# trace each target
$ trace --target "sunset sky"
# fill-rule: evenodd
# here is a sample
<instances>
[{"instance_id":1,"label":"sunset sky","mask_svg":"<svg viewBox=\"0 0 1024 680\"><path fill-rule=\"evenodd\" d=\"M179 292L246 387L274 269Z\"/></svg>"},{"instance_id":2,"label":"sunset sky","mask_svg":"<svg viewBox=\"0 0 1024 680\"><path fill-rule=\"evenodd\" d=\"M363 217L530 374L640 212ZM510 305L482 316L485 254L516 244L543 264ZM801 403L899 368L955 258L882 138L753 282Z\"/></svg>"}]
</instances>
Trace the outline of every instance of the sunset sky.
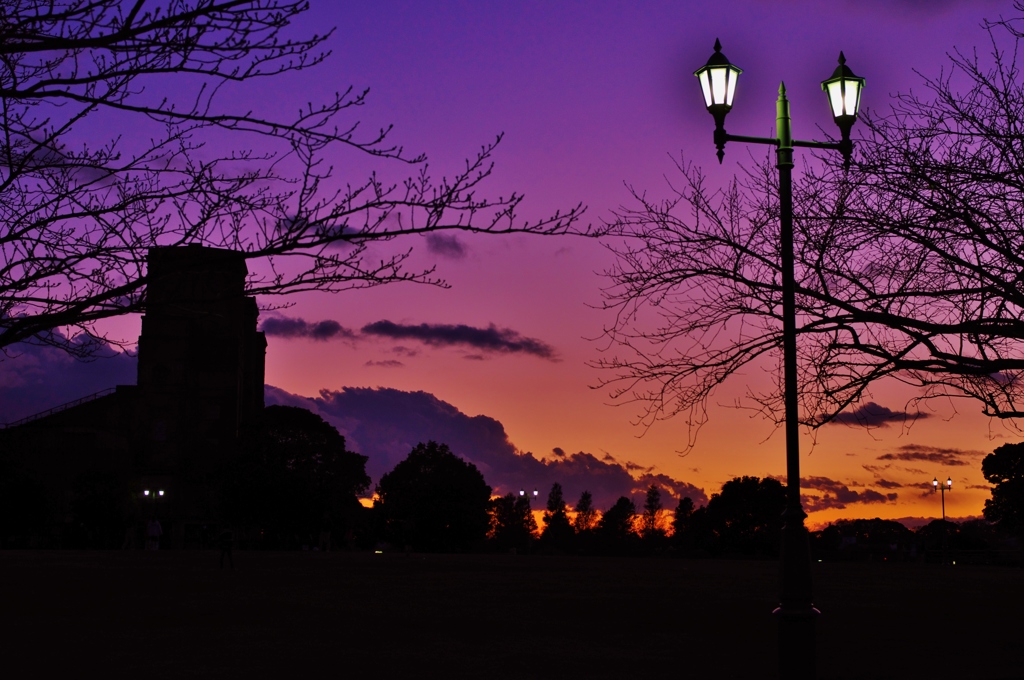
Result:
<instances>
[{"instance_id":1,"label":"sunset sky","mask_svg":"<svg viewBox=\"0 0 1024 680\"><path fill-rule=\"evenodd\" d=\"M432 173L451 175L481 146L503 132L493 176L480 189L489 196L524 192L523 219L536 219L583 202L586 221L599 224L630 199L626 184L664 196L679 156L704 167L719 184L768 153L768 148L731 144L719 169L712 140L713 125L692 72L706 61L717 37L730 60L744 70L727 128L737 134L771 136L779 80L788 86L796 138L819 138L835 130L819 82L831 74L841 49L853 71L867 79L862 106L882 110L896 90L923 90L921 76L939 76L951 49L990 49L982 19L1014 14L1011 3L982 0L839 0L827 3L797 0L505 2L433 2L380 0L354 3L315 2L300 30L319 31L336 25L328 61L316 69L275 81L250 94L258 112L280 116L353 85L371 92L357 116L369 130L393 124L392 140L413 154L427 153ZM711 494L733 476L784 474L784 438L771 424L730 405L765 375L739 375L715 395L710 421L686 456L687 429L682 421L659 422L647 431L635 426L635 406L612 407L607 389L593 389L604 376L589 364L602 356L602 330L613 318L598 308L611 256L599 241L577 238L460 236L406 242L418 264L435 263L450 289L402 284L340 294L293 297L294 306L261 316L269 340L266 380L281 401L349 387L428 392L468 416L483 415L500 422L513 447L547 461L584 451L599 460L609 456L627 469L669 476ZM812 526L838 517L931 518L940 514L939 498L927 492L933 477L954 480L945 504L949 517L979 516L988 492L980 471L981 456L1021 437L982 416L978 404L941 402L911 427L883 420L874 429L832 424L803 439L802 471L818 500L808 504ZM503 489L550 485L551 471L502 477L497 468L487 481ZM871 400L898 413L915 391L880 383ZM364 180L371 166L357 155L337 159L339 179ZM117 327L126 336L137 335L138 319L127 319Z\"/></svg>"}]
</instances>

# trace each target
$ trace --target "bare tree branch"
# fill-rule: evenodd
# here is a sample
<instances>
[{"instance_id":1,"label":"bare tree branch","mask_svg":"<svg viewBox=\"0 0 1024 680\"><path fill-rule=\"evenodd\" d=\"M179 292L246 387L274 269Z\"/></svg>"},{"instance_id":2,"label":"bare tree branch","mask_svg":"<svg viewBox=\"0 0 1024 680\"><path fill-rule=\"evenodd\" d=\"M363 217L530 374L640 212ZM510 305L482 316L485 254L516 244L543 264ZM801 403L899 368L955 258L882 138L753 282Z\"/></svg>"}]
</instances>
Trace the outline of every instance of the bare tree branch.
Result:
<instances>
[{"instance_id":1,"label":"bare tree branch","mask_svg":"<svg viewBox=\"0 0 1024 680\"><path fill-rule=\"evenodd\" d=\"M330 34L290 38L290 23L309 8L306 0L0 0L0 350L20 341L56 344L78 355L92 350L72 333L49 333L58 326L96 335L96 321L145 308L146 254L151 246L198 244L242 251L252 262L249 294L281 295L310 290L333 292L400 281L445 285L432 268L409 269L409 248L368 251L370 245L442 230L488 233L591 234L590 228L577 226L582 206L530 223L519 220L520 194L494 198L481 194L499 138L483 146L454 177L433 177L423 156L409 154L389 140L390 127L365 131L352 116L366 101L367 91L348 89L325 102L305 104L289 119L270 119L252 111L236 111L222 103L230 87L317 66L329 55L323 50ZM378 171L356 179L328 163L373 158Z\"/></svg>"},{"instance_id":2,"label":"bare tree branch","mask_svg":"<svg viewBox=\"0 0 1024 680\"><path fill-rule=\"evenodd\" d=\"M924 82L926 95L898 94L887 113L862 115L864 135L851 169L826 155L809 164L794 187L799 374L803 424L814 429L867 396L871 384L886 377L921 389L909 407L938 396L980 400L986 414L1010 420L1024 416L1024 93L1016 60L1020 37L1013 21L990 25L991 54L988 59L956 51L950 55L950 70ZM618 240L610 243L618 261L608 273L605 307L616 315L605 333L616 353L595 363L615 374L602 382L617 400L642 404L641 423L686 413L695 433L706 417L706 403L718 385L747 368L780 365L782 338L777 178L766 161L724 190L710 191L698 167L680 163L682 185L667 200L654 201L634 190L635 204L618 212L611 227ZM749 394L755 408L777 423L784 417L781 377L770 390ZM1002 28L1012 28L1008 47L1001 47Z\"/></svg>"}]
</instances>

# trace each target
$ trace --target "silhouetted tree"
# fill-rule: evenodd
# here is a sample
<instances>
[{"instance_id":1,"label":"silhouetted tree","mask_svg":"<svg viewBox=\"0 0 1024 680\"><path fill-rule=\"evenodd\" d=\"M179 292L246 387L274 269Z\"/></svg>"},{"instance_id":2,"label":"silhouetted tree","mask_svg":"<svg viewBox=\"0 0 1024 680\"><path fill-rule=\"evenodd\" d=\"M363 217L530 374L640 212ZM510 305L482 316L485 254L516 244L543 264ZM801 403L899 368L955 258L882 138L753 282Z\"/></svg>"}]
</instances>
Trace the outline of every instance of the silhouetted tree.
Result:
<instances>
[{"instance_id":1,"label":"silhouetted tree","mask_svg":"<svg viewBox=\"0 0 1024 680\"><path fill-rule=\"evenodd\" d=\"M453 176L433 180L423 156L410 155L389 141L390 126L367 130L354 117L369 93L349 88L324 102L296 105L294 117L271 118L247 110L236 95L269 80L280 81L323 62L332 29L306 37L290 34L290 25L310 8L306 0L149 0L20 0L2 3L3 39L0 43L0 217L0 348L24 341L55 345L78 355L89 355L98 345L51 331L58 327L77 329L87 338L99 335L96 320L141 310L145 306L146 254L150 246L192 244L234 249L252 261L248 294L265 295L314 290L336 291L396 281L415 281L444 285L431 266L409 269L409 247L368 251L370 244L437 231L560 233L572 232L581 208L527 224L517 220L518 193L492 199L480 195L481 184L492 172L491 154L501 137L486 145ZM333 155L361 158L378 168L361 176L336 176Z\"/></svg>"},{"instance_id":2,"label":"silhouetted tree","mask_svg":"<svg viewBox=\"0 0 1024 680\"><path fill-rule=\"evenodd\" d=\"M948 520L936 519L917 529L915 533L922 547L934 555L942 554L944 560L947 551L952 548L959 531L958 525L954 522Z\"/></svg>"},{"instance_id":3,"label":"silhouetted tree","mask_svg":"<svg viewBox=\"0 0 1024 680\"><path fill-rule=\"evenodd\" d=\"M272 542L282 541L286 544L297 536L304 542L312 543L312 537L324 529L333 531L336 542L351 530L359 505L357 496L368 488L370 481L365 472L366 457L347 450L345 439L334 427L312 412L302 408L274 405L264 409L258 428L246 436L237 454L224 470L225 508L228 519L235 523L262 528Z\"/></svg>"},{"instance_id":4,"label":"silhouetted tree","mask_svg":"<svg viewBox=\"0 0 1024 680\"><path fill-rule=\"evenodd\" d=\"M1018 63L1024 3L1014 3L1017 17L987 25L993 54L985 60L975 52L952 52L949 69L917 89L893 96L891 107L861 113L853 163L846 169L839 154L824 154L794 179L794 240L801 423L815 429L866 397L871 382L890 377L918 388L906 408L912 412L921 399L949 396L977 398L989 415L1011 420L1024 416L1024 291L1024 203L1020 200L1024 163L1019 147L1024 89ZM644 423L681 413L690 420L692 437L706 418L708 397L728 378L752 365L781 363L783 337L777 173L767 159L722 190L710 190L700 169L683 161L664 201L639 188L633 205L618 212L609 246L617 255L605 304L617 316L607 335L622 352L598 363L615 374L606 381L616 399L639 402ZM785 412L781 374L765 392L752 395L752 406L779 424Z\"/></svg>"},{"instance_id":5,"label":"silhouetted tree","mask_svg":"<svg viewBox=\"0 0 1024 680\"><path fill-rule=\"evenodd\" d=\"M475 466L452 453L447 445L432 442L418 444L393 470L382 477L377 487L374 509L381 521L385 539L397 545L407 545L421 551L445 551L466 550L483 542L488 532L491 488Z\"/></svg>"},{"instance_id":6,"label":"silhouetted tree","mask_svg":"<svg viewBox=\"0 0 1024 680\"><path fill-rule=\"evenodd\" d=\"M1000 446L982 460L982 471L987 481L992 485L991 498L986 500L983 511L985 518L1007 534L1016 537L1021 541L1022 565L1024 565L1024 443L1015 443Z\"/></svg>"},{"instance_id":7,"label":"silhouetted tree","mask_svg":"<svg viewBox=\"0 0 1024 680\"><path fill-rule=\"evenodd\" d=\"M688 549L693 547L691 527L693 515L695 511L694 504L690 497L682 497L673 513L672 526L672 542L680 548Z\"/></svg>"},{"instance_id":8,"label":"silhouetted tree","mask_svg":"<svg viewBox=\"0 0 1024 680\"><path fill-rule=\"evenodd\" d=\"M836 520L813 536L813 548L818 555L827 555L829 559L903 558L913 544L918 543L913 532L898 521L875 518L871 519Z\"/></svg>"},{"instance_id":9,"label":"silhouetted tree","mask_svg":"<svg viewBox=\"0 0 1024 680\"><path fill-rule=\"evenodd\" d=\"M665 536L665 530L663 526L663 508L660 491L656 485L651 484L646 493L643 513L639 519L639 532L642 538L649 541L656 540Z\"/></svg>"},{"instance_id":10,"label":"silhouetted tree","mask_svg":"<svg viewBox=\"0 0 1024 680\"><path fill-rule=\"evenodd\" d=\"M585 490L582 493L574 509L575 515L573 522L573 527L578 534L584 534L593 531L596 526L598 518L598 513L594 507L591 493Z\"/></svg>"},{"instance_id":11,"label":"silhouetted tree","mask_svg":"<svg viewBox=\"0 0 1024 680\"><path fill-rule=\"evenodd\" d=\"M509 493L504 496L492 500L490 513L491 517L489 537L495 548L502 551L513 550L524 553L529 552L537 528L528 496Z\"/></svg>"},{"instance_id":12,"label":"silhouetted tree","mask_svg":"<svg viewBox=\"0 0 1024 680\"><path fill-rule=\"evenodd\" d=\"M574 534L573 527L569 519L561 485L556 482L552 486L547 499L546 510L543 516L544 527L541 537L541 542L547 550L561 551L568 550L571 545Z\"/></svg>"},{"instance_id":13,"label":"silhouetted tree","mask_svg":"<svg viewBox=\"0 0 1024 680\"><path fill-rule=\"evenodd\" d=\"M603 513L596 527L596 533L600 541L601 548L605 551L615 553L632 552L639 537L633 532L636 515L636 505L627 497L623 496L618 499L613 506Z\"/></svg>"},{"instance_id":14,"label":"silhouetted tree","mask_svg":"<svg viewBox=\"0 0 1024 680\"><path fill-rule=\"evenodd\" d=\"M694 513L695 524L699 532L698 539L700 546L716 554L776 555L779 551L781 539L782 515L786 502L786 494L783 485L775 479L745 476L730 480L724 484L720 493L713 494L704 508Z\"/></svg>"}]
</instances>

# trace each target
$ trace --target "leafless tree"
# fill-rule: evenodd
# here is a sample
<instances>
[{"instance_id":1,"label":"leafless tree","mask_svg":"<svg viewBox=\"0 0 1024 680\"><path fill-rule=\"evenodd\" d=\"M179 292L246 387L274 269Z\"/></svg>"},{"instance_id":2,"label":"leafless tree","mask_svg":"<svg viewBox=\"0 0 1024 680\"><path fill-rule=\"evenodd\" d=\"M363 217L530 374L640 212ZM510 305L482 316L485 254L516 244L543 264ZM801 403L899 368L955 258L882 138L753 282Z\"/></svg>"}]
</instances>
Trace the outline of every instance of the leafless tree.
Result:
<instances>
[{"instance_id":1,"label":"leafless tree","mask_svg":"<svg viewBox=\"0 0 1024 680\"><path fill-rule=\"evenodd\" d=\"M870 385L885 377L920 389L906 408L911 415L924 399L944 397L979 399L986 414L1011 421L1024 415L1024 93L1017 62L1020 19L989 24L990 55L952 51L947 69L935 78L924 78L924 94L897 94L886 112L863 114L853 166L824 155L809 162L794 186L800 398L803 424L814 429L870 396ZM776 172L766 160L724 189L712 191L698 167L679 161L681 181L665 201L634 190L635 204L617 212L610 246L617 256L606 292L606 307L616 315L607 329L609 356L596 363L614 374L604 382L621 402L640 402L642 424L682 413L691 425L691 437L706 419L706 402L720 384L741 371L776 368L781 362L782 308ZM749 391L747 403L777 422L783 418L781 369L771 389Z\"/></svg>"},{"instance_id":2,"label":"leafless tree","mask_svg":"<svg viewBox=\"0 0 1024 680\"><path fill-rule=\"evenodd\" d=\"M140 310L145 304L145 252L154 245L200 244L243 251L250 262L249 294L268 296L314 290L331 292L398 281L443 284L432 268L408 269L409 247L368 252L370 244L448 229L470 232L578 233L580 206L529 224L516 218L521 196L483 197L477 191L492 169L491 156L499 139L487 144L454 177L432 178L423 156L410 155L389 141L390 127L366 131L354 117L368 94L351 88L322 103L304 105L287 121L233 109L228 99L322 62L330 34L291 38L290 23L309 8L307 0L0 0L0 350L19 342L51 343L77 354L89 354L98 320ZM364 162L359 176L334 169L331 161Z\"/></svg>"}]
</instances>

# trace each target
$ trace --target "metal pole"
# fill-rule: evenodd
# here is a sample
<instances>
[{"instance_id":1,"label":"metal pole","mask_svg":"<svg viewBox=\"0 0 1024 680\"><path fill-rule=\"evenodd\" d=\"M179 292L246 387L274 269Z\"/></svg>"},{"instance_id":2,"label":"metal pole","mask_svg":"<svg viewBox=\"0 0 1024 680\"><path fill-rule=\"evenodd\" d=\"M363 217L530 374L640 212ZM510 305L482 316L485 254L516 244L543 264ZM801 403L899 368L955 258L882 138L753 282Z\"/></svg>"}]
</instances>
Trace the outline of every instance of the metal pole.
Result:
<instances>
[{"instance_id":1,"label":"metal pole","mask_svg":"<svg viewBox=\"0 0 1024 680\"><path fill-rule=\"evenodd\" d=\"M789 103L782 82L777 103L777 165L779 176L780 238L783 299L784 398L787 469L787 506L783 515L781 581L781 604L774 612L779 618L780 677L789 680L812 680L816 677L815 617L818 613L813 604L808 533L804 524L805 515L800 500L798 395L797 388L797 341L793 233L792 185L793 149Z\"/></svg>"},{"instance_id":2,"label":"metal pole","mask_svg":"<svg viewBox=\"0 0 1024 680\"><path fill-rule=\"evenodd\" d=\"M946 489L944 484L941 488L941 494L942 514L942 518L945 523L946 517L944 502L944 493Z\"/></svg>"}]
</instances>

